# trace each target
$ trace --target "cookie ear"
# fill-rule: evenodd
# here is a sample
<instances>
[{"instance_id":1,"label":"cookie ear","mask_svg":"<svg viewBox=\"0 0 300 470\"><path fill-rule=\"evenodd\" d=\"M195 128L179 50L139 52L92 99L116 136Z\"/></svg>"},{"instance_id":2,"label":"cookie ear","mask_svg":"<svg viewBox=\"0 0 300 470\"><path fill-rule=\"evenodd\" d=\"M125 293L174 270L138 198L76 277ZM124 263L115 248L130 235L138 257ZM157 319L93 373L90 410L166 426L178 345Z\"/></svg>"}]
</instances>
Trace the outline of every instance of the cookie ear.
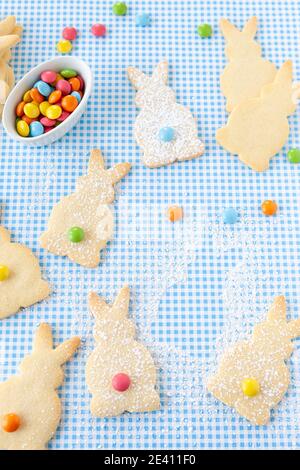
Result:
<instances>
[{"instance_id":1,"label":"cookie ear","mask_svg":"<svg viewBox=\"0 0 300 470\"><path fill-rule=\"evenodd\" d=\"M12 34L13 33L15 28L16 22L15 16L10 15L12 16L7 16L5 19L0 22L0 36Z\"/></svg>"},{"instance_id":2,"label":"cookie ear","mask_svg":"<svg viewBox=\"0 0 300 470\"><path fill-rule=\"evenodd\" d=\"M286 320L286 304L285 297L283 296L277 296L274 300L272 305L268 312L267 316L267 320Z\"/></svg>"},{"instance_id":3,"label":"cookie ear","mask_svg":"<svg viewBox=\"0 0 300 470\"><path fill-rule=\"evenodd\" d=\"M17 36L21 37L23 31L23 27L20 25L16 25L13 31L14 36L15 35L19 35Z\"/></svg>"},{"instance_id":4,"label":"cookie ear","mask_svg":"<svg viewBox=\"0 0 300 470\"><path fill-rule=\"evenodd\" d=\"M130 163L126 162L122 163L119 163L115 165L111 168L107 170L107 172L109 176L112 183L113 184L117 183L119 181L130 171L131 165Z\"/></svg>"},{"instance_id":5,"label":"cookie ear","mask_svg":"<svg viewBox=\"0 0 300 470\"><path fill-rule=\"evenodd\" d=\"M93 292L90 292L88 297L89 307L90 310L95 319L100 318L106 315L110 310L110 306L106 303L104 299L100 297L97 293Z\"/></svg>"},{"instance_id":6,"label":"cookie ear","mask_svg":"<svg viewBox=\"0 0 300 470\"><path fill-rule=\"evenodd\" d=\"M220 28L222 33L226 40L231 40L236 37L237 34L241 32L228 20L224 18L223 17L220 21Z\"/></svg>"},{"instance_id":7,"label":"cookie ear","mask_svg":"<svg viewBox=\"0 0 300 470\"><path fill-rule=\"evenodd\" d=\"M292 83L293 73L293 65L291 60L286 60L288 61L284 62L278 71L276 75L276 82L286 83L287 85L290 83Z\"/></svg>"},{"instance_id":8,"label":"cookie ear","mask_svg":"<svg viewBox=\"0 0 300 470\"><path fill-rule=\"evenodd\" d=\"M59 362L60 366L61 365L68 361L74 354L77 348L79 347L80 343L80 338L78 337L74 337L68 340L67 340L54 349L54 353L56 358Z\"/></svg>"},{"instance_id":9,"label":"cookie ear","mask_svg":"<svg viewBox=\"0 0 300 470\"><path fill-rule=\"evenodd\" d=\"M128 77L130 81L136 90L138 90L142 88L146 85L149 80L149 77L144 73L137 68L133 67L128 67L127 70Z\"/></svg>"},{"instance_id":10,"label":"cookie ear","mask_svg":"<svg viewBox=\"0 0 300 470\"><path fill-rule=\"evenodd\" d=\"M10 34L12 35L0 36L0 51L3 51L7 49L12 47L20 41L20 37L18 35L14 35Z\"/></svg>"},{"instance_id":11,"label":"cookie ear","mask_svg":"<svg viewBox=\"0 0 300 470\"><path fill-rule=\"evenodd\" d=\"M165 84L167 84L168 78L168 63L165 59L165 61L160 62L155 68L152 75L152 78L157 79L158 79Z\"/></svg>"},{"instance_id":12,"label":"cookie ear","mask_svg":"<svg viewBox=\"0 0 300 470\"><path fill-rule=\"evenodd\" d=\"M103 168L105 167L104 160L102 155L101 150L97 149L92 149L90 153L90 157L88 167L88 174L93 173L100 170L99 169L99 168Z\"/></svg>"},{"instance_id":13,"label":"cookie ear","mask_svg":"<svg viewBox=\"0 0 300 470\"><path fill-rule=\"evenodd\" d=\"M256 16L253 16L248 20L244 26L243 30L242 30L245 35L252 39L253 39L257 32L258 20Z\"/></svg>"},{"instance_id":14,"label":"cookie ear","mask_svg":"<svg viewBox=\"0 0 300 470\"><path fill-rule=\"evenodd\" d=\"M37 329L35 335L33 345L33 350L35 351L48 350L52 350L53 346L53 338L52 334L51 327L49 324L45 323L41 323Z\"/></svg>"},{"instance_id":15,"label":"cookie ear","mask_svg":"<svg viewBox=\"0 0 300 470\"><path fill-rule=\"evenodd\" d=\"M130 290L128 286L124 286L119 292L113 304L113 310L115 314L119 319L124 318L126 318L128 314L130 297Z\"/></svg>"}]
</instances>

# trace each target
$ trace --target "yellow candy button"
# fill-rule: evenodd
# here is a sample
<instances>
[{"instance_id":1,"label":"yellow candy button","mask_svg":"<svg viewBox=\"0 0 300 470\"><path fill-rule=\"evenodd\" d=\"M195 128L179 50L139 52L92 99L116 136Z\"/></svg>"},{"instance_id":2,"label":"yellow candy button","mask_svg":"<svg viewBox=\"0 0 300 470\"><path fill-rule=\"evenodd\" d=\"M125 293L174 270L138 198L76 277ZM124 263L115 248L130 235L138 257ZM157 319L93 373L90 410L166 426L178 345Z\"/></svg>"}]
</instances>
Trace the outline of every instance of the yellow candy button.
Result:
<instances>
[{"instance_id":1,"label":"yellow candy button","mask_svg":"<svg viewBox=\"0 0 300 470\"><path fill-rule=\"evenodd\" d=\"M24 112L27 117L31 118L35 118L39 116L40 112L38 105L34 102L29 103L25 104L24 108Z\"/></svg>"},{"instance_id":2,"label":"yellow candy button","mask_svg":"<svg viewBox=\"0 0 300 470\"><path fill-rule=\"evenodd\" d=\"M58 42L56 47L58 51L59 52L65 54L65 53L69 53L72 49L72 43L68 40L62 40Z\"/></svg>"},{"instance_id":3,"label":"yellow candy button","mask_svg":"<svg viewBox=\"0 0 300 470\"><path fill-rule=\"evenodd\" d=\"M257 380L253 378L247 378L242 381L242 390L244 394L245 395L249 397L253 397L257 395L260 391L260 386Z\"/></svg>"},{"instance_id":4,"label":"yellow candy button","mask_svg":"<svg viewBox=\"0 0 300 470\"><path fill-rule=\"evenodd\" d=\"M29 135L30 129L27 123L23 120L19 120L17 123L17 130L18 134L22 136L23 137L27 137Z\"/></svg>"},{"instance_id":5,"label":"yellow candy button","mask_svg":"<svg viewBox=\"0 0 300 470\"><path fill-rule=\"evenodd\" d=\"M30 90L29 90L25 92L23 96L23 101L26 103L32 102L33 101L30 93L32 91Z\"/></svg>"},{"instance_id":6,"label":"yellow candy button","mask_svg":"<svg viewBox=\"0 0 300 470\"><path fill-rule=\"evenodd\" d=\"M53 120L57 119L61 116L62 112L62 108L58 105L51 105L47 108L46 113L46 117Z\"/></svg>"},{"instance_id":7,"label":"yellow candy button","mask_svg":"<svg viewBox=\"0 0 300 470\"><path fill-rule=\"evenodd\" d=\"M43 101L43 102L39 104L39 108L42 115L46 116L46 112L47 110L50 106L49 102L47 101Z\"/></svg>"},{"instance_id":8,"label":"yellow candy button","mask_svg":"<svg viewBox=\"0 0 300 470\"><path fill-rule=\"evenodd\" d=\"M8 267L4 265L0 265L0 281L5 281L9 276L9 269Z\"/></svg>"}]
</instances>

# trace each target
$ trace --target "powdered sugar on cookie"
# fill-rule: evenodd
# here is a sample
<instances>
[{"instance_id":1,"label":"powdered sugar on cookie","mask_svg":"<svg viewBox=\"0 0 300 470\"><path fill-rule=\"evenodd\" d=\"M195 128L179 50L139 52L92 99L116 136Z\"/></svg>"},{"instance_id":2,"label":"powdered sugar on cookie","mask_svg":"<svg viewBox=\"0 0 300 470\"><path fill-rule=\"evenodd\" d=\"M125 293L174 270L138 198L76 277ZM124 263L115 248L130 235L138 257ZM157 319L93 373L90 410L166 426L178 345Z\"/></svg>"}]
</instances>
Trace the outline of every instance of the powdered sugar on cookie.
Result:
<instances>
[{"instance_id":1,"label":"powdered sugar on cookie","mask_svg":"<svg viewBox=\"0 0 300 470\"><path fill-rule=\"evenodd\" d=\"M168 65L166 61L158 63L151 77L148 76L136 68L130 66L127 70L129 79L137 91L135 100L137 107L141 108L141 111L137 117L134 127L134 135L137 142L141 147L144 153L142 157L143 163L149 167L158 167L176 162L195 158L203 154L204 150L204 144L198 137L197 126L196 121L189 109L177 103L174 91L166 85L168 77Z\"/></svg>"},{"instance_id":2,"label":"powdered sugar on cookie","mask_svg":"<svg viewBox=\"0 0 300 470\"><path fill-rule=\"evenodd\" d=\"M275 297L274 303L268 313L266 320L255 327L251 338L246 341L240 341L223 353L217 373L208 380L208 390L218 399L227 405L235 408L237 412L249 420L253 425L264 425L270 420L270 410L280 402L287 390L290 382L290 374L285 362L290 356L294 348L290 340L300 337L300 318L289 322L286 319L286 305L284 296Z\"/></svg>"},{"instance_id":3,"label":"powdered sugar on cookie","mask_svg":"<svg viewBox=\"0 0 300 470\"><path fill-rule=\"evenodd\" d=\"M100 251L112 237L113 231L113 215L108 205L114 201L114 184L126 175L130 169L130 163L120 163L107 170L104 167L104 162L100 150L92 150L89 163L88 174L78 179L75 192L63 198L53 209L49 219L48 230L42 234L40 240L41 246L55 254L68 257L73 261L86 267L96 267L100 260Z\"/></svg>"},{"instance_id":4,"label":"powdered sugar on cookie","mask_svg":"<svg viewBox=\"0 0 300 470\"><path fill-rule=\"evenodd\" d=\"M89 303L91 311L96 321L94 332L94 336L97 343L96 347L88 359L86 369L86 379L89 390L93 396L91 402L91 411L94 416L101 417L115 416L127 411L133 412L152 411L158 409L160 405L159 396L155 389L156 380L156 369L152 358L145 346L135 340L135 326L127 317L128 313L130 292L128 287L124 287L119 293L114 303L110 306L94 292L89 295Z\"/></svg>"}]
</instances>

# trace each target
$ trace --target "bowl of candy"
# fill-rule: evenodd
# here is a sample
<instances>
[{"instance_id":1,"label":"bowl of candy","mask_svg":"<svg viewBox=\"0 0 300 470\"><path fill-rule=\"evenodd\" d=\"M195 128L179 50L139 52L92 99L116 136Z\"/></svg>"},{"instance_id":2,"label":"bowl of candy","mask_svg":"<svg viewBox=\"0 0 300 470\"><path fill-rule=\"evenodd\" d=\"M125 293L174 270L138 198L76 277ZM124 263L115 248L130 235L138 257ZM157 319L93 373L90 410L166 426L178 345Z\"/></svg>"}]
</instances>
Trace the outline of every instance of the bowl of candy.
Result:
<instances>
[{"instance_id":1,"label":"bowl of candy","mask_svg":"<svg viewBox=\"0 0 300 470\"><path fill-rule=\"evenodd\" d=\"M85 62L78 58L69 56L57 57L42 63L32 69L18 82L9 95L6 101L3 112L3 125L7 133L13 138L24 144L41 146L50 144L59 139L73 127L78 121L86 108L88 99L91 93L93 79L91 69Z\"/></svg>"}]
</instances>

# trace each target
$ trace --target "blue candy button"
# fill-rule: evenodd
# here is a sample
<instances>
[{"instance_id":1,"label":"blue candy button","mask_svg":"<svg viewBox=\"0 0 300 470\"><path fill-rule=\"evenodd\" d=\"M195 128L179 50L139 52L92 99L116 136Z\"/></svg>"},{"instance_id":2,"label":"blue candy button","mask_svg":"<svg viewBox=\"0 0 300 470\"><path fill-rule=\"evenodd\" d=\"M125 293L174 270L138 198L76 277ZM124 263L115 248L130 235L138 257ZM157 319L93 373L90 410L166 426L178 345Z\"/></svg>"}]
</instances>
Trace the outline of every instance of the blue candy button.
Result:
<instances>
[{"instance_id":1,"label":"blue candy button","mask_svg":"<svg viewBox=\"0 0 300 470\"><path fill-rule=\"evenodd\" d=\"M161 141L165 142L169 142L173 140L174 138L175 132L173 128L169 127L163 127L165 128L161 128L159 132L159 137Z\"/></svg>"},{"instance_id":2,"label":"blue candy button","mask_svg":"<svg viewBox=\"0 0 300 470\"><path fill-rule=\"evenodd\" d=\"M80 100L81 102L81 97L79 93L76 91L74 91L70 94L75 97L79 104Z\"/></svg>"},{"instance_id":3,"label":"blue candy button","mask_svg":"<svg viewBox=\"0 0 300 470\"><path fill-rule=\"evenodd\" d=\"M236 223L239 217L239 215L237 211L233 208L228 208L224 210L223 215L223 222L227 224L232 224Z\"/></svg>"},{"instance_id":4,"label":"blue candy button","mask_svg":"<svg viewBox=\"0 0 300 470\"><path fill-rule=\"evenodd\" d=\"M143 13L138 15L137 14L136 21L136 25L144 27L149 25L151 21L149 14L145 13Z\"/></svg>"},{"instance_id":5,"label":"blue candy button","mask_svg":"<svg viewBox=\"0 0 300 470\"><path fill-rule=\"evenodd\" d=\"M39 80L39 81L35 83L34 87L37 88L41 95L48 97L52 91L52 87L46 83L41 80Z\"/></svg>"},{"instance_id":6,"label":"blue candy button","mask_svg":"<svg viewBox=\"0 0 300 470\"><path fill-rule=\"evenodd\" d=\"M32 123L31 121L29 128L30 126L30 135L31 137L35 137L43 134L44 132L44 128L42 124L38 121L33 121Z\"/></svg>"}]
</instances>

